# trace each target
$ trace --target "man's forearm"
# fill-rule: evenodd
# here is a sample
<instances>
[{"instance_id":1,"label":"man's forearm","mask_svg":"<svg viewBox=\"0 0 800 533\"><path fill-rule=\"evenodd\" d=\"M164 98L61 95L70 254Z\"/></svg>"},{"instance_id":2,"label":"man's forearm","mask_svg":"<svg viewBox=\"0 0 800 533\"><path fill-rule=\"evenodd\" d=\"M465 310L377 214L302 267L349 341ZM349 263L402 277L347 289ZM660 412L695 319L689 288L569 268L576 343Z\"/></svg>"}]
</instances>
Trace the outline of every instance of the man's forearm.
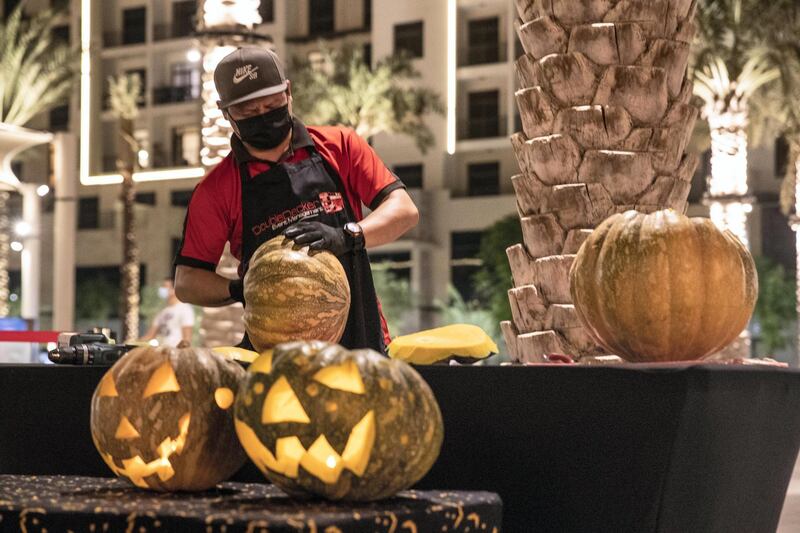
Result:
<instances>
[{"instance_id":1,"label":"man's forearm","mask_svg":"<svg viewBox=\"0 0 800 533\"><path fill-rule=\"evenodd\" d=\"M175 283L175 293L179 300L186 303L206 307L219 307L233 303L229 288L230 280L211 271L180 265L176 268Z\"/></svg>"},{"instance_id":2,"label":"man's forearm","mask_svg":"<svg viewBox=\"0 0 800 533\"><path fill-rule=\"evenodd\" d=\"M377 208L359 223L364 233L366 248L372 248L393 242L417 225L419 218L419 212L410 197L405 190L396 190L389 195Z\"/></svg>"}]
</instances>

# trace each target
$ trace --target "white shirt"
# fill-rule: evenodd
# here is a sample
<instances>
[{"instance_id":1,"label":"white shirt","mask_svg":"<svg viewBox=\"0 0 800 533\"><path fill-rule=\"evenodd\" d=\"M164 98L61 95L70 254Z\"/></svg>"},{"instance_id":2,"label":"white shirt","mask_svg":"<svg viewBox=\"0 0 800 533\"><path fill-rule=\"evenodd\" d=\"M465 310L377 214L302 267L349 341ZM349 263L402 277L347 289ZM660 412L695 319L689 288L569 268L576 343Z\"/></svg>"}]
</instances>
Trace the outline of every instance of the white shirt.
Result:
<instances>
[{"instance_id":1,"label":"white shirt","mask_svg":"<svg viewBox=\"0 0 800 533\"><path fill-rule=\"evenodd\" d=\"M156 316L154 323L156 327L156 336L161 346L175 347L182 339L182 327L193 327L195 318L194 311L191 305L179 302L161 310Z\"/></svg>"}]
</instances>

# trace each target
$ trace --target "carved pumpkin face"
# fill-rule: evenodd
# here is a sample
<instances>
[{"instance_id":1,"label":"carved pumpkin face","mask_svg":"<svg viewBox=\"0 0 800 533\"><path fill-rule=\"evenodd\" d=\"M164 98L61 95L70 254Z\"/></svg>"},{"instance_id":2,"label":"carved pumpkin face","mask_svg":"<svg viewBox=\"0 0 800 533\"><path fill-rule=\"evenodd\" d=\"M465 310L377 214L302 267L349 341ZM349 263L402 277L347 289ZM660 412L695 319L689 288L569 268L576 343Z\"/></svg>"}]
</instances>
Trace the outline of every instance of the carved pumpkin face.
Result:
<instances>
[{"instance_id":1,"label":"carved pumpkin face","mask_svg":"<svg viewBox=\"0 0 800 533\"><path fill-rule=\"evenodd\" d=\"M115 474L129 480L138 487L162 491L205 490L228 478L244 463L245 456L237 441L232 420L232 408L238 386L245 372L239 365L205 349L180 349L144 347L133 350L118 361L104 376L96 389L92 400L91 429L94 442L103 459Z\"/></svg>"},{"instance_id":2,"label":"carved pumpkin face","mask_svg":"<svg viewBox=\"0 0 800 533\"><path fill-rule=\"evenodd\" d=\"M236 431L248 455L269 480L291 494L313 494L332 499L357 500L373 500L388 497L410 486L425 475L437 458L443 437L441 413L430 389L413 368L402 362L388 359L370 350L349 351L339 346L316 341L284 344L261 355L251 366L237 396L235 415Z\"/></svg>"}]
</instances>

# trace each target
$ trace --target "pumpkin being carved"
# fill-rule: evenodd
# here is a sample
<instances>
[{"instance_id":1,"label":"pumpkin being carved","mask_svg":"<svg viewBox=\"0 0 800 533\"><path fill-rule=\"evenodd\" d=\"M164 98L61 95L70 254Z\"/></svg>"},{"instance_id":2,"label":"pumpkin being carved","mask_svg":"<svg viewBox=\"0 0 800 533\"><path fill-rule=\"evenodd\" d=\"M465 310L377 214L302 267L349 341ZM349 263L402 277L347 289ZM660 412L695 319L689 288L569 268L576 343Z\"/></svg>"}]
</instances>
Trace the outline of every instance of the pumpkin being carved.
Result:
<instances>
[{"instance_id":1,"label":"pumpkin being carved","mask_svg":"<svg viewBox=\"0 0 800 533\"><path fill-rule=\"evenodd\" d=\"M601 223L582 245L570 270L571 292L578 315L596 342L611 352L631 362L679 361L701 359L717 352L735 340L748 323L753 311L758 292L758 282L753 259L741 242L729 231L722 232L708 219L686 217L674 211L668 210L646 215L632 211L615 215Z\"/></svg>"},{"instance_id":2,"label":"pumpkin being carved","mask_svg":"<svg viewBox=\"0 0 800 533\"><path fill-rule=\"evenodd\" d=\"M253 346L259 353L280 343L299 340L315 340L338 342L344 332L350 305L350 289L344 269L336 257L328 252L309 253L307 247L301 248L293 245L292 241L279 236L261 245L250 260L249 267L244 279L244 293L246 304L244 316L245 329Z\"/></svg>"},{"instance_id":3,"label":"pumpkin being carved","mask_svg":"<svg viewBox=\"0 0 800 533\"><path fill-rule=\"evenodd\" d=\"M119 360L103 377L93 395L91 411L91 431L94 443L102 458L115 474L128 480L138 487L162 491L188 491L205 490L228 478L245 463L246 457L237 439L233 425L232 407L239 384L245 373L241 366L206 349L179 349L142 347L131 351Z\"/></svg>"},{"instance_id":4,"label":"pumpkin being carved","mask_svg":"<svg viewBox=\"0 0 800 533\"><path fill-rule=\"evenodd\" d=\"M295 342L281 345L261 355L250 367L238 393L235 411L236 431L248 455L268 479L292 495L316 495L336 500L364 501L385 498L411 486L425 475L437 458L443 438L442 420L438 405L429 387L408 364L386 358L370 350L349 351L339 346L321 342Z\"/></svg>"}]
</instances>

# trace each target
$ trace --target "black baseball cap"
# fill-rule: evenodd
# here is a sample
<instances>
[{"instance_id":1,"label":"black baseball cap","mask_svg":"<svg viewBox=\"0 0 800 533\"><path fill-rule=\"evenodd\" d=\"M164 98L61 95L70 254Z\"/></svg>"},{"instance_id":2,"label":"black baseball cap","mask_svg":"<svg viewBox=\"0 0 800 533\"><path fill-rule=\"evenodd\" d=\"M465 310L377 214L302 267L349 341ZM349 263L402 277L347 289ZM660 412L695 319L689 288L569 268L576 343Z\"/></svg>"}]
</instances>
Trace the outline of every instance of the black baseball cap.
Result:
<instances>
[{"instance_id":1,"label":"black baseball cap","mask_svg":"<svg viewBox=\"0 0 800 533\"><path fill-rule=\"evenodd\" d=\"M239 48L222 59L217 66L214 72L214 82L220 97L218 104L221 109L253 99L283 92L288 86L283 67L277 55L272 51L264 48L253 46Z\"/></svg>"}]
</instances>

